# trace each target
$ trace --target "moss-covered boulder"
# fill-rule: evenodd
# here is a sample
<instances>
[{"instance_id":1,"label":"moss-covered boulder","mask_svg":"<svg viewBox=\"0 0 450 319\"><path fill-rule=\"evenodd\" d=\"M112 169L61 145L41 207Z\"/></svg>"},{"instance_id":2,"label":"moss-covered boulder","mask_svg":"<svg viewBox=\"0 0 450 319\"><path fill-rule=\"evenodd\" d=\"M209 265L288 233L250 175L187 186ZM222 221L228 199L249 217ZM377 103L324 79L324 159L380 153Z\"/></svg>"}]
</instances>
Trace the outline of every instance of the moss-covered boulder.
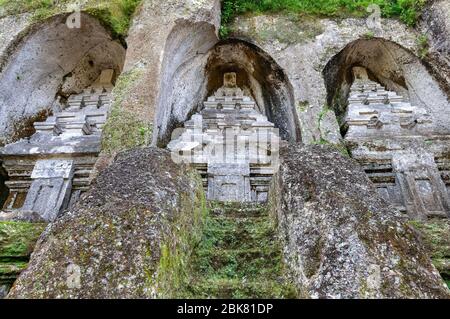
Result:
<instances>
[{"instance_id":1,"label":"moss-covered boulder","mask_svg":"<svg viewBox=\"0 0 450 319\"><path fill-rule=\"evenodd\" d=\"M26 267L30 256L39 237L44 230L46 225L45 224L22 222L0 222L0 298L3 298L13 283L19 275Z\"/></svg>"},{"instance_id":2,"label":"moss-covered boulder","mask_svg":"<svg viewBox=\"0 0 450 319\"><path fill-rule=\"evenodd\" d=\"M15 283L8 297L13 298L151 298L172 296L184 280L187 260L193 243L197 242L201 235L202 219L205 213L205 201L201 181L195 172L186 167L173 163L169 152L158 149L149 148L134 150L119 154L115 162L101 173L90 190L80 201L72 211L67 212L55 222L49 226L39 241L33 254L28 268Z\"/></svg>"},{"instance_id":3,"label":"moss-covered boulder","mask_svg":"<svg viewBox=\"0 0 450 319\"><path fill-rule=\"evenodd\" d=\"M272 210L278 219L281 236L285 241L284 245L285 257L302 295L306 297L319 298L450 298L450 293L440 275L432 263L419 235L409 224L407 218L397 211L378 195L377 191L357 163L332 148L321 146L304 147L297 145L289 145L281 148L281 168L272 188L271 199Z\"/></svg>"},{"instance_id":4,"label":"moss-covered boulder","mask_svg":"<svg viewBox=\"0 0 450 319\"><path fill-rule=\"evenodd\" d=\"M411 223L421 234L428 251L432 259L433 263L450 286L450 220L446 219L432 219L427 221L412 221Z\"/></svg>"}]
</instances>

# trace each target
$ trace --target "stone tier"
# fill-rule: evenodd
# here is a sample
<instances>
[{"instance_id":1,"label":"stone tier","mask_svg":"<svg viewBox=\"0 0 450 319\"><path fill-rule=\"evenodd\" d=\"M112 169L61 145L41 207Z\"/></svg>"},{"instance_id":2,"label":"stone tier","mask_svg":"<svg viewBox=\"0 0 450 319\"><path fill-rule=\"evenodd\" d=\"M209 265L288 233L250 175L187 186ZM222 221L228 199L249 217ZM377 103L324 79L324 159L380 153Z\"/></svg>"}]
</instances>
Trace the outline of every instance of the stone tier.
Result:
<instances>
[{"instance_id":1,"label":"stone tier","mask_svg":"<svg viewBox=\"0 0 450 319\"><path fill-rule=\"evenodd\" d=\"M255 102L251 97L245 96L242 90L235 85L235 73L225 74L223 86L204 102L204 107L202 111L192 116L191 120L187 121L181 131L175 134L176 138L168 145L176 161L188 163L194 165L203 177L204 184L209 200L245 202L266 202L270 181L277 168L278 147L280 140L278 132L273 123L269 122L266 116L260 113Z\"/></svg>"}]
</instances>

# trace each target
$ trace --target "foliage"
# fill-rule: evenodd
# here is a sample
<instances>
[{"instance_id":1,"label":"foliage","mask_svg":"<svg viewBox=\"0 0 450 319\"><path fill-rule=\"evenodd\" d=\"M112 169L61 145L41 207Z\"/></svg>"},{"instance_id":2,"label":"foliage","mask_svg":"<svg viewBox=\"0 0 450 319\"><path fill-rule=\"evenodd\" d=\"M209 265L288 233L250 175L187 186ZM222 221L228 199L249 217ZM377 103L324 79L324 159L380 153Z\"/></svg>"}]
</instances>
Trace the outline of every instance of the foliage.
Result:
<instances>
[{"instance_id":1,"label":"foliage","mask_svg":"<svg viewBox=\"0 0 450 319\"><path fill-rule=\"evenodd\" d=\"M132 16L142 0L115 0L111 1L108 1L106 5L86 10L91 14L97 17L107 25L114 32L116 36L125 36L127 33L130 26Z\"/></svg>"},{"instance_id":2,"label":"foliage","mask_svg":"<svg viewBox=\"0 0 450 319\"><path fill-rule=\"evenodd\" d=\"M405 23L410 26L414 26L427 0L222 0L222 22L221 35L224 36L228 35L229 31L228 25L231 23L235 16L247 13L275 13L279 12L303 14L309 15L331 17L342 17L353 16L360 17L369 15L367 9L370 4L376 4L380 6L383 17L398 17Z\"/></svg>"}]
</instances>

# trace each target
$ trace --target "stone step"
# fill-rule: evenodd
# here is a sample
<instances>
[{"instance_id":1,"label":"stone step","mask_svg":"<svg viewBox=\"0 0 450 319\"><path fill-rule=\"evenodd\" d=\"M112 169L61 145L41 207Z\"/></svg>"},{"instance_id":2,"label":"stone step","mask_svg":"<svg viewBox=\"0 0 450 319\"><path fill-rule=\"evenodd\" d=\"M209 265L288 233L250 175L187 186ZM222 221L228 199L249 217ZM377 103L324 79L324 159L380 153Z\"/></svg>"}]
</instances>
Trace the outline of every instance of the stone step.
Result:
<instances>
[{"instance_id":1,"label":"stone step","mask_svg":"<svg viewBox=\"0 0 450 319\"><path fill-rule=\"evenodd\" d=\"M196 262L197 267L196 272L202 276L209 277L217 277L229 279L237 279L241 278L252 279L262 278L269 279L277 279L282 271L282 260L281 251L276 247L272 247L263 251L256 249L252 249L236 250L238 249L226 250L215 249L211 250L202 250L198 251Z\"/></svg>"},{"instance_id":2,"label":"stone step","mask_svg":"<svg viewBox=\"0 0 450 319\"><path fill-rule=\"evenodd\" d=\"M207 204L209 205L210 212L212 216L232 216L237 218L241 217L245 217L266 216L268 215L267 207L268 206L254 203L226 203L211 201Z\"/></svg>"},{"instance_id":3,"label":"stone step","mask_svg":"<svg viewBox=\"0 0 450 319\"><path fill-rule=\"evenodd\" d=\"M276 235L272 222L267 218L244 218L236 219L228 217L217 217L209 219L205 226L204 235L204 240L201 244L200 249L204 248L209 249L245 249L270 247L274 244Z\"/></svg>"},{"instance_id":4,"label":"stone step","mask_svg":"<svg viewBox=\"0 0 450 319\"><path fill-rule=\"evenodd\" d=\"M267 280L243 280L216 278L209 278L193 283L189 288L190 294L196 298L209 299L292 299L296 298L296 292L292 285L285 284L281 281Z\"/></svg>"}]
</instances>

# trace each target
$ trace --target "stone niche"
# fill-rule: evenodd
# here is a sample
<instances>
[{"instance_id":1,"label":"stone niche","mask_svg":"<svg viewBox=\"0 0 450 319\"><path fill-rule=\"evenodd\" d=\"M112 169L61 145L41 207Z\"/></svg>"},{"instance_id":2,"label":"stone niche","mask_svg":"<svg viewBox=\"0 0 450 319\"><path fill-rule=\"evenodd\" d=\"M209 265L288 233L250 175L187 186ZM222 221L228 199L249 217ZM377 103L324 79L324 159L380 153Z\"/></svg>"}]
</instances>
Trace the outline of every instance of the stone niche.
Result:
<instances>
[{"instance_id":1,"label":"stone niche","mask_svg":"<svg viewBox=\"0 0 450 319\"><path fill-rule=\"evenodd\" d=\"M223 75L223 85L211 96L204 102L202 110L185 123L184 128L174 132L173 139L167 147L171 150L174 161L192 164L199 171L202 176L208 199L225 202L267 202L269 185L273 175L278 168L278 152L280 140L278 130L259 110L257 105L252 97L246 95L244 91L237 86L237 73L229 72Z\"/></svg>"},{"instance_id":2,"label":"stone niche","mask_svg":"<svg viewBox=\"0 0 450 319\"><path fill-rule=\"evenodd\" d=\"M101 133L106 121L111 104L111 93L116 75L114 70L106 69L101 72L96 81L81 92L70 96L64 109L47 118L45 122L34 122L35 132L32 136L6 146L0 150L0 159L9 178L5 183L10 193L4 204L0 219L30 219L37 218L44 221L52 221L64 210L72 205L79 199L80 195L88 189L91 182L91 173L101 150Z\"/></svg>"},{"instance_id":3,"label":"stone niche","mask_svg":"<svg viewBox=\"0 0 450 319\"><path fill-rule=\"evenodd\" d=\"M66 23L68 15L64 14L54 16L39 22L22 32L23 36L18 37L7 49L8 55L0 66L0 146L16 142L23 138L29 137L34 134L35 130L32 123L45 121L48 116L61 111L65 106L69 97L80 93L97 79L102 70L113 69L116 74L120 74L124 65L126 50L121 43L112 38L111 32L104 27L98 19L86 13L81 13L81 28L69 28Z\"/></svg>"},{"instance_id":4,"label":"stone niche","mask_svg":"<svg viewBox=\"0 0 450 319\"><path fill-rule=\"evenodd\" d=\"M450 200L448 190L448 185L450 134L436 133L434 127L434 119L426 108L412 105L407 99L393 91L386 90L383 86L369 79L366 69L359 67L353 67L353 73L354 81L351 87L346 111L343 124L345 135L344 139L353 157L362 165L369 177L375 184L381 195L389 202L414 219L424 220L428 218L450 216Z\"/></svg>"},{"instance_id":5,"label":"stone niche","mask_svg":"<svg viewBox=\"0 0 450 319\"><path fill-rule=\"evenodd\" d=\"M251 43L238 39L230 39L217 42L215 34L208 28L209 32L204 33L200 30L195 30L196 35L202 35L201 39L187 35L186 30L181 34L171 37L167 47L171 49L170 54L164 57L165 61L162 73L154 126L153 144L164 149L172 139L172 131L184 125L186 121L190 120L193 114L198 113L202 108L205 100L224 86L224 74L235 74L235 84L243 91L243 96L251 98L255 102L257 111L263 115L279 129L279 134L282 139L292 142L301 142L300 122L297 113L293 87L286 73L268 53ZM187 44L184 39L195 39L196 42ZM182 44L178 41L183 38Z\"/></svg>"}]
</instances>

